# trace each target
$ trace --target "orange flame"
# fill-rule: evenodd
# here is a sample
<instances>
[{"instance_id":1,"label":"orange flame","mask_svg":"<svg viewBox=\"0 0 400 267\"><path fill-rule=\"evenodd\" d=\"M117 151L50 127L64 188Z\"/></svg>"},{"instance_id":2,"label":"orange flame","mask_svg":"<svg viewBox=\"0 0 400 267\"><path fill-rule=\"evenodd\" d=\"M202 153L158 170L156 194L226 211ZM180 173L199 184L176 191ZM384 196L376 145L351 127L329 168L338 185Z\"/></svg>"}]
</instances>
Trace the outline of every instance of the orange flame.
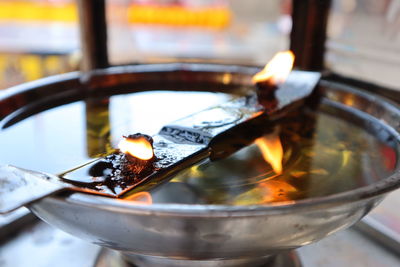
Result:
<instances>
[{"instance_id":1,"label":"orange flame","mask_svg":"<svg viewBox=\"0 0 400 267\"><path fill-rule=\"evenodd\" d=\"M124 153L126 153L136 158L138 158L144 160L148 160L152 158L153 156L153 149L152 145L147 139L143 137L133 139L131 138L125 138L120 141L118 145L119 149Z\"/></svg>"},{"instance_id":2,"label":"orange flame","mask_svg":"<svg viewBox=\"0 0 400 267\"><path fill-rule=\"evenodd\" d=\"M138 204L151 205L153 202L151 194L148 192L144 191L142 192L136 193L124 199L136 203L134 204Z\"/></svg>"},{"instance_id":3,"label":"orange flame","mask_svg":"<svg viewBox=\"0 0 400 267\"><path fill-rule=\"evenodd\" d=\"M265 161L269 163L276 174L281 174L282 172L282 166L283 150L281 142L278 134L276 133L272 133L274 134L267 135L259 138L255 140L255 143L259 148L262 154Z\"/></svg>"},{"instance_id":4,"label":"orange flame","mask_svg":"<svg viewBox=\"0 0 400 267\"><path fill-rule=\"evenodd\" d=\"M283 51L285 52L280 52L275 55L270 62L269 61L263 70L253 76L253 83L263 82L267 81L274 85L278 85L284 82L291 71L292 70L295 56L291 51Z\"/></svg>"}]
</instances>

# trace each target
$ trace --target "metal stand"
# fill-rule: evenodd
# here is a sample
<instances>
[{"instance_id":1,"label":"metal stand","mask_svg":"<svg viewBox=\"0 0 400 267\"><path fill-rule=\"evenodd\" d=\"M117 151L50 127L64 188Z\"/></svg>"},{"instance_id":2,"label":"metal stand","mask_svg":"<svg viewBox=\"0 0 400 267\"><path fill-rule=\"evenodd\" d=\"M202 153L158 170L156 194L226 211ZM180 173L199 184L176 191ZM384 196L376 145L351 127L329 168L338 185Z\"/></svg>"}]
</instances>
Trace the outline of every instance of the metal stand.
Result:
<instances>
[{"instance_id":1,"label":"metal stand","mask_svg":"<svg viewBox=\"0 0 400 267\"><path fill-rule=\"evenodd\" d=\"M292 18L293 22L292 31L290 37L290 48L294 53L296 57L295 62L295 66L303 70L309 70L320 71L324 69L324 58L325 50L326 32L328 20L328 16L331 3L331 0L292 0Z\"/></svg>"},{"instance_id":2,"label":"metal stand","mask_svg":"<svg viewBox=\"0 0 400 267\"><path fill-rule=\"evenodd\" d=\"M279 254L265 258L258 259L256 263L253 258L251 262L246 262L242 259L234 260L227 260L203 261L186 259L184 260L180 259L180 260L158 257L144 256L140 256L130 257L116 251L108 249L102 249L98 256L96 263L92 266L97 267L107 267L111 266L118 267L131 267L135 266L140 267L148 267L152 266L167 267L191 266L196 267L214 267L218 266L231 267L248 266L257 267L302 267L299 257L297 252L293 251Z\"/></svg>"},{"instance_id":3,"label":"metal stand","mask_svg":"<svg viewBox=\"0 0 400 267\"><path fill-rule=\"evenodd\" d=\"M89 71L95 69L109 67L107 44L107 28L106 15L105 0L77 0L78 4L80 23L81 49L82 51L82 62L81 71Z\"/></svg>"}]
</instances>

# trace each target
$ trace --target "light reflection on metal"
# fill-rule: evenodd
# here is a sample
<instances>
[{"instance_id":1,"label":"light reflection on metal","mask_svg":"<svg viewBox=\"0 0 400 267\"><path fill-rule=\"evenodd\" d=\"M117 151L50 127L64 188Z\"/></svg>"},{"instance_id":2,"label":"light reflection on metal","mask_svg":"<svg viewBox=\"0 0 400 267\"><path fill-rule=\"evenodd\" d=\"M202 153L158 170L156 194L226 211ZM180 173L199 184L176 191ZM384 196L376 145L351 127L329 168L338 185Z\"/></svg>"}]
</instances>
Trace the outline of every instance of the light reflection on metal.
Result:
<instances>
[{"instance_id":1,"label":"light reflection on metal","mask_svg":"<svg viewBox=\"0 0 400 267\"><path fill-rule=\"evenodd\" d=\"M127 200L131 202L131 203L147 205L151 205L153 202L151 194L149 192L143 191L144 192L139 192L132 195L124 199L124 201Z\"/></svg>"}]
</instances>

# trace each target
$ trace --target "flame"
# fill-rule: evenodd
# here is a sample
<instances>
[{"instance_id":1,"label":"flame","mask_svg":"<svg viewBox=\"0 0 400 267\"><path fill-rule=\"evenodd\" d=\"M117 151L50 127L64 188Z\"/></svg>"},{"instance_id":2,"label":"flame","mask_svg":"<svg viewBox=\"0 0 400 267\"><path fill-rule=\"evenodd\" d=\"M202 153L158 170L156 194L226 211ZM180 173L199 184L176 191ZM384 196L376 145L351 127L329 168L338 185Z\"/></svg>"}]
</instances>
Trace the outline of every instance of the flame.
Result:
<instances>
[{"instance_id":1,"label":"flame","mask_svg":"<svg viewBox=\"0 0 400 267\"><path fill-rule=\"evenodd\" d=\"M136 193L124 199L124 200L128 200L137 204L151 205L153 202L151 194L148 192L144 191L142 192Z\"/></svg>"},{"instance_id":2,"label":"flame","mask_svg":"<svg viewBox=\"0 0 400 267\"><path fill-rule=\"evenodd\" d=\"M281 142L278 134L276 133L272 133L274 134L267 135L259 138L255 140L255 143L259 148L262 153L264 160L269 163L276 174L281 174L282 172L282 166L283 150Z\"/></svg>"},{"instance_id":3,"label":"flame","mask_svg":"<svg viewBox=\"0 0 400 267\"><path fill-rule=\"evenodd\" d=\"M124 153L126 153L136 158L138 158L144 160L148 160L152 158L153 156L153 149L152 145L147 139L143 137L132 139L134 138L125 138L120 141L118 145L119 149Z\"/></svg>"},{"instance_id":4,"label":"flame","mask_svg":"<svg viewBox=\"0 0 400 267\"><path fill-rule=\"evenodd\" d=\"M295 56L294 56L293 52L289 51L283 51L285 52L280 52L275 55L267 64L263 70L253 76L253 83L268 81L274 85L278 85L284 82L291 71L292 70Z\"/></svg>"}]
</instances>

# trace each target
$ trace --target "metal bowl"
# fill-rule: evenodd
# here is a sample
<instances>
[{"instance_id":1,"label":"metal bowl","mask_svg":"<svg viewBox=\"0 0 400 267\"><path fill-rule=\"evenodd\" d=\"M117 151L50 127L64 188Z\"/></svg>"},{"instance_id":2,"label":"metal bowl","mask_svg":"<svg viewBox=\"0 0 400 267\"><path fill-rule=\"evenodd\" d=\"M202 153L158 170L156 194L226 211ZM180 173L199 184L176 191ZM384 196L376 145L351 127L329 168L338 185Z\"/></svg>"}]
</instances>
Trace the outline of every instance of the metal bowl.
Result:
<instances>
[{"instance_id":1,"label":"metal bowl","mask_svg":"<svg viewBox=\"0 0 400 267\"><path fill-rule=\"evenodd\" d=\"M102 246L121 251L129 259L144 266L157 266L161 263L171 266L258 266L269 256L315 242L341 229L345 229L358 221L380 202L386 193L400 187L400 176L398 170L391 177L385 177L374 183L353 190L327 196L274 205L241 206L162 204L140 205L125 201L78 193L66 194L46 198L29 207L35 214L48 223L76 236ZM251 76L258 70L252 67L186 64L164 64L160 65L142 65L110 68L89 73L80 78L79 72L49 78L19 86L11 89L1 96L0 103L7 104L10 108L1 110L0 118L3 125L8 126L39 111L92 96L103 96L137 91L159 89L162 84L163 89L233 92L249 85ZM325 81L320 82L325 96L321 104L335 109L342 114L353 114L373 124L377 131L384 128L388 131L400 142L399 128L400 112L397 106L378 96L350 87Z\"/></svg>"}]
</instances>

